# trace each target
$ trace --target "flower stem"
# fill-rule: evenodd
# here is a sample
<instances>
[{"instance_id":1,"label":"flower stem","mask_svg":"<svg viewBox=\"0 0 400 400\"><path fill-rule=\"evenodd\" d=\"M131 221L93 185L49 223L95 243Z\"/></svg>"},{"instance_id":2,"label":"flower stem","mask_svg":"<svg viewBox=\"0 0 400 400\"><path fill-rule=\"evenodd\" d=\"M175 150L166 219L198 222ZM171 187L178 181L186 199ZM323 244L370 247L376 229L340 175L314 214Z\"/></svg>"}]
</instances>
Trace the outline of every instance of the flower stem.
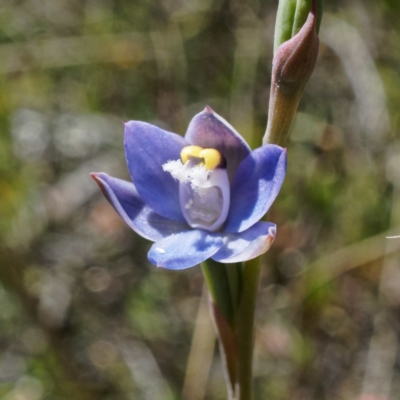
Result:
<instances>
[{"instance_id":1,"label":"flower stem","mask_svg":"<svg viewBox=\"0 0 400 400\"><path fill-rule=\"evenodd\" d=\"M237 309L239 301L240 283L242 268L241 264L233 264L227 265L216 262L211 259L202 263L202 269L205 280L212 299L210 303L210 310L214 323L217 334L222 362L227 386L228 400L238 400L238 388L237 347L235 331L234 327L237 314Z\"/></svg>"},{"instance_id":2,"label":"flower stem","mask_svg":"<svg viewBox=\"0 0 400 400\"><path fill-rule=\"evenodd\" d=\"M211 259L206 260L201 265L206 284L210 293L212 300L229 324L232 325L234 320L234 307L232 303L232 298L229 281L227 275L226 270L223 265Z\"/></svg>"},{"instance_id":3,"label":"flower stem","mask_svg":"<svg viewBox=\"0 0 400 400\"><path fill-rule=\"evenodd\" d=\"M230 294L233 313L232 328L236 326L237 313L241 292L241 285L243 270L243 263L237 263L233 264L222 264L221 267L225 267L226 275L228 282Z\"/></svg>"},{"instance_id":4,"label":"flower stem","mask_svg":"<svg viewBox=\"0 0 400 400\"><path fill-rule=\"evenodd\" d=\"M242 277L242 288L238 312L237 327L238 357L238 372L240 391L240 400L253 400L253 381L252 370L254 342L255 311L260 277L261 265L261 259L258 257L244 263L244 269Z\"/></svg>"}]
</instances>

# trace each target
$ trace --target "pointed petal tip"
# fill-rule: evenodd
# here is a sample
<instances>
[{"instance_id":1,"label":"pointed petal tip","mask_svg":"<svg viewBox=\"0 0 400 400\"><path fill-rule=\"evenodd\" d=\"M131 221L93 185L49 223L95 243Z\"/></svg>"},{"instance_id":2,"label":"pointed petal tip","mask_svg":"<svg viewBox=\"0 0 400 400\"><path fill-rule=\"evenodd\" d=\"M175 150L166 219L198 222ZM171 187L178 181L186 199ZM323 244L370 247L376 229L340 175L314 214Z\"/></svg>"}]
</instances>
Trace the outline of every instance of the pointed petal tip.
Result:
<instances>
[{"instance_id":1,"label":"pointed petal tip","mask_svg":"<svg viewBox=\"0 0 400 400\"><path fill-rule=\"evenodd\" d=\"M105 197L106 199L110 201L110 197L108 191L109 182L108 181L109 175L103 172L93 172L89 174L93 180L94 180Z\"/></svg>"},{"instance_id":2,"label":"pointed petal tip","mask_svg":"<svg viewBox=\"0 0 400 400\"><path fill-rule=\"evenodd\" d=\"M204 112L214 114L214 113L213 109L209 106L207 105L204 110Z\"/></svg>"},{"instance_id":3,"label":"pointed petal tip","mask_svg":"<svg viewBox=\"0 0 400 400\"><path fill-rule=\"evenodd\" d=\"M95 183L99 183L103 178L106 174L102 172L92 172L88 175L91 175L89 176L97 182Z\"/></svg>"},{"instance_id":4,"label":"pointed petal tip","mask_svg":"<svg viewBox=\"0 0 400 400\"><path fill-rule=\"evenodd\" d=\"M106 198L106 199L110 199L105 186L106 184L106 183L103 178L107 174L100 172L93 172L89 174L91 177L96 183L103 194Z\"/></svg>"},{"instance_id":5,"label":"pointed petal tip","mask_svg":"<svg viewBox=\"0 0 400 400\"><path fill-rule=\"evenodd\" d=\"M101 179L97 176L100 174L96 172L92 172L89 174L92 179L96 181L97 184L99 179Z\"/></svg>"}]
</instances>

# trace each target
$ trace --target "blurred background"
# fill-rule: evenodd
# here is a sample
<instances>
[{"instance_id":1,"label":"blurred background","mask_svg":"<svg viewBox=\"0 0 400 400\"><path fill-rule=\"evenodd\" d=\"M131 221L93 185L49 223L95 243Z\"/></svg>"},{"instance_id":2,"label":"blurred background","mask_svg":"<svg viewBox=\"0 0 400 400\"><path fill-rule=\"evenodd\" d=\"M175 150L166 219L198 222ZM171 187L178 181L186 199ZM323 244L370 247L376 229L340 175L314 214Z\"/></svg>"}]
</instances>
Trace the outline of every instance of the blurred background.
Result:
<instances>
[{"instance_id":1,"label":"blurred background","mask_svg":"<svg viewBox=\"0 0 400 400\"><path fill-rule=\"evenodd\" d=\"M199 267L177 272L156 269L145 258L150 244L128 229L100 193L88 172L101 171L129 180L123 152L123 120L144 120L183 135L192 116L208 105L225 118L254 146L260 145L267 118L276 0L2 0L0 4L0 398L7 400L77 399L122 400L129 399L174 400L225 399L225 386ZM321 44L318 64L305 92L288 144L289 164L285 184L268 218L279 226L276 242L265 258L258 303L255 364L256 400L395 400L400 398L400 239L385 239L400 232L400 3L396 0L327 0L320 34Z\"/></svg>"}]
</instances>

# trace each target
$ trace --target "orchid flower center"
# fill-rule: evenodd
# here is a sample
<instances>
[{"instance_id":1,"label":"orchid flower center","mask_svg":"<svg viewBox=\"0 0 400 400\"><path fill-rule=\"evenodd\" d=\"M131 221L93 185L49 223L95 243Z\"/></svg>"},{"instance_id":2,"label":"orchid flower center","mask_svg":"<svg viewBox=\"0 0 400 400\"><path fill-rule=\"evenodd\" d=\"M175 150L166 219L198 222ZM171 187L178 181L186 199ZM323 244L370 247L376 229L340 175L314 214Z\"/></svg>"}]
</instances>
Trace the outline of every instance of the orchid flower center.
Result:
<instances>
[{"instance_id":1,"label":"orchid flower center","mask_svg":"<svg viewBox=\"0 0 400 400\"><path fill-rule=\"evenodd\" d=\"M228 176L225 166L225 158L215 149L207 149L197 146L187 146L181 150L181 159L169 161L162 166L164 171L169 172L173 177L179 181L179 193L181 210L188 224L193 228L197 228L212 231L216 231L220 229L225 221L229 210L230 198L230 188Z\"/></svg>"}]
</instances>

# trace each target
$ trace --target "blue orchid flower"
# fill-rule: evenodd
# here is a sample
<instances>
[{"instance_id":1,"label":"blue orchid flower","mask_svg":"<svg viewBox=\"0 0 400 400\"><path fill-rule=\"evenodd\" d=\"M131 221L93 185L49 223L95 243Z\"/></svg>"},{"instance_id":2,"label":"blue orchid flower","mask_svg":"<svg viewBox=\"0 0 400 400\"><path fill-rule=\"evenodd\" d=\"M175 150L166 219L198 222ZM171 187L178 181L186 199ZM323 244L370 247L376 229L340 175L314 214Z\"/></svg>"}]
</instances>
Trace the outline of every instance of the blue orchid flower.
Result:
<instances>
[{"instance_id":1,"label":"blue orchid flower","mask_svg":"<svg viewBox=\"0 0 400 400\"><path fill-rule=\"evenodd\" d=\"M145 122L131 121L125 124L125 148L127 164L133 183L112 177L104 173L91 173L107 199L122 218L134 231L143 237L154 242L148 254L148 260L156 266L176 270L192 267L211 257L218 262L227 263L247 261L267 251L275 238L276 224L260 221L275 199L283 182L286 170L286 150L276 145L265 145L253 151L231 125L207 106L204 111L193 118L184 137L161 129Z\"/></svg>"}]
</instances>

